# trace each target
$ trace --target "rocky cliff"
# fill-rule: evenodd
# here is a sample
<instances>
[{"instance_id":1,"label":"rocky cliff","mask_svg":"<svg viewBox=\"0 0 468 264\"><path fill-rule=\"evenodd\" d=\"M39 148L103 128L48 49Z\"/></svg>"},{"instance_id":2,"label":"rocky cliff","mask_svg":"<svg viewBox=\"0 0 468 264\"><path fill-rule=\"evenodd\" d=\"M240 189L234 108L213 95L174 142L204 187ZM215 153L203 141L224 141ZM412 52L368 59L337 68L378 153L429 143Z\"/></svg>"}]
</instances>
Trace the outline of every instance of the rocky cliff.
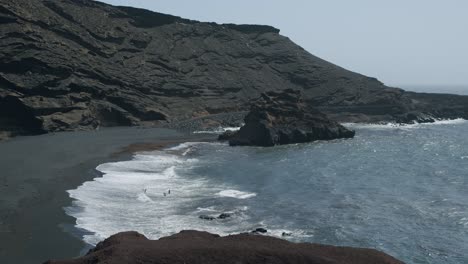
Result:
<instances>
[{"instance_id":1,"label":"rocky cliff","mask_svg":"<svg viewBox=\"0 0 468 264\"><path fill-rule=\"evenodd\" d=\"M191 231L183 231L178 234L158 240L149 240L142 235L135 232L120 233L111 237L100 243L85 256L74 260L50 261L45 264L83 264L92 263L96 264L105 263L121 264L132 263L161 263L176 264L180 263L207 264L224 263L222 264L247 263L292 264L375 264L404 264L395 258L375 250L343 247L338 247L304 243L298 244L267 236L244 234L223 237L205 232Z\"/></svg>"},{"instance_id":2,"label":"rocky cliff","mask_svg":"<svg viewBox=\"0 0 468 264\"><path fill-rule=\"evenodd\" d=\"M303 90L305 101L318 107L337 120L358 121L396 120L408 112L425 112L436 117L467 117L467 97L457 96L421 95L387 87L377 80L346 70L314 56L280 34L278 29L269 26L204 23L135 8L113 6L89 0L0 0L0 137L21 134L38 134L46 132L95 128L99 126L136 125L173 122L223 113L247 110L247 102L264 92L291 89Z\"/></svg>"},{"instance_id":3,"label":"rocky cliff","mask_svg":"<svg viewBox=\"0 0 468 264\"><path fill-rule=\"evenodd\" d=\"M331 120L324 114L310 106L306 107L302 100L301 92L298 90L287 89L280 92L265 92L257 99L252 102L251 108L244 120L245 123L238 132L228 131L218 137L221 140L229 140L230 146L270 146L310 142L318 140L330 140L342 138L354 138L355 132L347 129L335 121Z\"/></svg>"}]
</instances>

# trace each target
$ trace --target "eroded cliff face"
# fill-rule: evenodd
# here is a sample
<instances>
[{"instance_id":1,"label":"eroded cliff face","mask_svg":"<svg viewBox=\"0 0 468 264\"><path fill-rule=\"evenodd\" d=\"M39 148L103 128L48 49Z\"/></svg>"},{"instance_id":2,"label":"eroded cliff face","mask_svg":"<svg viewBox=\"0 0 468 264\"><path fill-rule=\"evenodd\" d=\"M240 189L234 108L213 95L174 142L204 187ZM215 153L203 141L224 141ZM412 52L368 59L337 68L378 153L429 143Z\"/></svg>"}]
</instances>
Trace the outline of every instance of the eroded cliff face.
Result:
<instances>
[{"instance_id":1,"label":"eroded cliff face","mask_svg":"<svg viewBox=\"0 0 468 264\"><path fill-rule=\"evenodd\" d=\"M403 90L387 87L375 79L351 72L315 57L279 33L278 29L268 26L203 23L139 9L113 6L89 0L0 0L0 110L0 134L34 134L66 130L91 129L98 126L135 125L170 122L214 114L247 110L249 100L258 97L262 92L289 89L302 89L306 100L337 119L358 121L392 119L396 116L415 109L414 101L427 107L426 100L407 95ZM468 101L463 97L462 105Z\"/></svg>"},{"instance_id":2,"label":"eroded cliff face","mask_svg":"<svg viewBox=\"0 0 468 264\"><path fill-rule=\"evenodd\" d=\"M318 140L330 140L344 138L354 138L355 132L346 128L334 121L329 119L326 115L315 109L309 106L305 107L302 100L302 96L300 90L288 90L290 89L279 92L270 91L262 94L260 98L252 102L251 109L244 119L245 123L238 132L228 131L218 137L221 140L229 140L230 146L260 146L269 147L277 145L292 144L310 142Z\"/></svg>"}]
</instances>

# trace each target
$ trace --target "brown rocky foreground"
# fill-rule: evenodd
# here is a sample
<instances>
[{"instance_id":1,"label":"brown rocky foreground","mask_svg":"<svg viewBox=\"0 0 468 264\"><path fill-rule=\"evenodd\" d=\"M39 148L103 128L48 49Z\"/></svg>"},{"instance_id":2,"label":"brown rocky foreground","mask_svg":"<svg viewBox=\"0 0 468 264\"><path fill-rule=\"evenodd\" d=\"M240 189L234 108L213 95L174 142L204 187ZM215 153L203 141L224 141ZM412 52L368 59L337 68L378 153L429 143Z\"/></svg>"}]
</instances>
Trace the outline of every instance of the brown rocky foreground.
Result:
<instances>
[{"instance_id":1,"label":"brown rocky foreground","mask_svg":"<svg viewBox=\"0 0 468 264\"><path fill-rule=\"evenodd\" d=\"M72 260L49 261L45 264L92 264L107 263L118 264L135 263L144 264L148 263L173 264L182 263L199 264L221 263L226 264L233 263L289 263L328 264L401 264L402 262L384 253L371 249L330 246L306 243L293 243L281 239L260 235L242 234L223 237L205 232L193 231L183 231L178 234L156 240L150 240L136 232L126 232L117 234L100 243L86 255L80 258Z\"/></svg>"}]
</instances>

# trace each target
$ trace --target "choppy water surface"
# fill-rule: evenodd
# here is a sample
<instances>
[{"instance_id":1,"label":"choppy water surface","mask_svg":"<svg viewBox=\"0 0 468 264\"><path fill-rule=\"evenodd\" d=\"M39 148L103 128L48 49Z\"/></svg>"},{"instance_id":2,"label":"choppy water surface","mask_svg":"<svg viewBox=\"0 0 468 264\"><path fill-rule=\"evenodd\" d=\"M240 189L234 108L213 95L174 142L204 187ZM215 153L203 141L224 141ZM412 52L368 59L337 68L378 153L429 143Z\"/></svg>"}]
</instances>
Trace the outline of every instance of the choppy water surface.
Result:
<instances>
[{"instance_id":1,"label":"choppy water surface","mask_svg":"<svg viewBox=\"0 0 468 264\"><path fill-rule=\"evenodd\" d=\"M197 143L183 144L168 150L136 154L131 161L103 164L96 168L105 175L68 192L75 202L67 209L67 213L77 218L77 227L89 231L83 239L91 245L119 231L136 230L152 238L173 234L183 229L194 229L226 234L249 231L259 227L267 228L270 235L280 236L284 232L292 234L286 239L338 245L375 248L386 252L408 263L468 263L468 122L459 120L435 124L400 127L375 125L349 125L358 131L354 139L266 148L244 147L232 148L220 143ZM222 213L232 213L230 218L211 221L200 219L200 215L217 216Z\"/></svg>"}]
</instances>

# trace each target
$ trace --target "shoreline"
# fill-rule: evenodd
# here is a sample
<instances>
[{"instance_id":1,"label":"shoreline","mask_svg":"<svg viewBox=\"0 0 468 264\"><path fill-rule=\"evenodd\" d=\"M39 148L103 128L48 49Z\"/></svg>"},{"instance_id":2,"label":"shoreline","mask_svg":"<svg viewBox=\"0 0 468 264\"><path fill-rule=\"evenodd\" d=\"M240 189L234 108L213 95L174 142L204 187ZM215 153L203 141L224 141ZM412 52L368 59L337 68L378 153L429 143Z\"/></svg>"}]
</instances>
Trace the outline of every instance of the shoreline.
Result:
<instances>
[{"instance_id":1,"label":"shoreline","mask_svg":"<svg viewBox=\"0 0 468 264\"><path fill-rule=\"evenodd\" d=\"M83 183L100 176L95 170L97 165L104 163L131 159L132 155L137 152L157 150L187 142L205 142L216 141L217 134L196 134L163 128L125 128L104 129L100 131L65 132L40 136L20 137L0 143L0 168L2 168L0 180L0 192L2 196L0 200L0 263L41 263L50 259L69 259L84 254L89 247L79 236L83 233L74 226L76 219L66 214L64 208L73 202L66 191L77 187ZM16 211L6 203L17 203ZM17 201L11 191L19 192ZM17 214L7 215L12 212Z\"/></svg>"},{"instance_id":2,"label":"shoreline","mask_svg":"<svg viewBox=\"0 0 468 264\"><path fill-rule=\"evenodd\" d=\"M2 196L0 200L0 263L39 263L52 259L60 259L78 257L87 248L87 244L78 237L78 232L73 231L76 219L66 214L64 208L73 202L66 191L77 187L83 183L100 176L94 170L98 164L129 159L135 152L160 149L176 144L191 141L204 141L215 140L215 135L203 135L191 134L164 128L112 128L99 131L67 132L37 136L15 138L11 140L0 142L0 167L2 171L0 179L0 192Z\"/></svg>"}]
</instances>

